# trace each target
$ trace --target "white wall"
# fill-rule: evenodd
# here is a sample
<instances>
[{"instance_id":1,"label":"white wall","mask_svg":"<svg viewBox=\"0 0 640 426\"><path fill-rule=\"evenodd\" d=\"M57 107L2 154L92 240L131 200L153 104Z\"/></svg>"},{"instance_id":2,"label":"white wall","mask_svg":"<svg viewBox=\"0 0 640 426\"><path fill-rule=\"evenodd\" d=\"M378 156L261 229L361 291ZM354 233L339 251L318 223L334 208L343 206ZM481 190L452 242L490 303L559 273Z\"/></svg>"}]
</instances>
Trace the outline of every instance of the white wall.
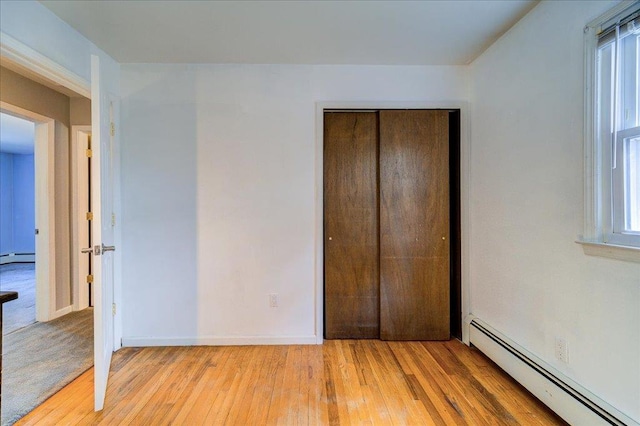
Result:
<instances>
[{"instance_id":1,"label":"white wall","mask_svg":"<svg viewBox=\"0 0 640 426\"><path fill-rule=\"evenodd\" d=\"M472 104L470 284L472 312L612 405L640 422L640 264L586 256L575 241L583 226L583 26L615 4L611 2L542 2L471 65ZM560 363L553 354L556 336L569 342L569 364Z\"/></svg>"},{"instance_id":2,"label":"white wall","mask_svg":"<svg viewBox=\"0 0 640 426\"><path fill-rule=\"evenodd\" d=\"M466 100L467 78L465 67L408 67L248 65L122 65L123 150L122 155L123 208L124 343L131 344L315 342L315 154L315 108L318 101L397 101ZM280 306L275 309L268 307L268 293L279 293Z\"/></svg>"}]
</instances>

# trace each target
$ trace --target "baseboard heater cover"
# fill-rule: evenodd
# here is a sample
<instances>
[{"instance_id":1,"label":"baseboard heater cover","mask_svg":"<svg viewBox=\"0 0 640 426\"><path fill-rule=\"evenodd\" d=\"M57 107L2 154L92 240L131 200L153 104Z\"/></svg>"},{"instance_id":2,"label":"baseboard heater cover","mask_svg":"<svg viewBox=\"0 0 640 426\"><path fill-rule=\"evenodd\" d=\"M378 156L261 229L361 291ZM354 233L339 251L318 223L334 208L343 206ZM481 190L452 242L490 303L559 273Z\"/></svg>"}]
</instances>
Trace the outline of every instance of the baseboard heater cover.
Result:
<instances>
[{"instance_id":1,"label":"baseboard heater cover","mask_svg":"<svg viewBox=\"0 0 640 426\"><path fill-rule=\"evenodd\" d=\"M474 317L468 318L470 342L561 417L572 425L597 425L640 426L640 424L619 411L585 389L481 320Z\"/></svg>"},{"instance_id":2,"label":"baseboard heater cover","mask_svg":"<svg viewBox=\"0 0 640 426\"><path fill-rule=\"evenodd\" d=\"M0 255L0 264L21 263L31 263L35 262L35 253L9 253Z\"/></svg>"}]
</instances>

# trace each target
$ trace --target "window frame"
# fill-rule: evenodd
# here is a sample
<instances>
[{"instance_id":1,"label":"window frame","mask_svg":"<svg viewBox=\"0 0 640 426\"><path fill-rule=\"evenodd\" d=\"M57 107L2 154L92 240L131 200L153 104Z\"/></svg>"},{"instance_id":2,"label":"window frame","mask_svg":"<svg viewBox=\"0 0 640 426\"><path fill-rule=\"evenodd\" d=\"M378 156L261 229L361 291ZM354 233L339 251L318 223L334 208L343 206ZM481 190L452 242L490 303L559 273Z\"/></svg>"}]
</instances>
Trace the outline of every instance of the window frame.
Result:
<instances>
[{"instance_id":1,"label":"window frame","mask_svg":"<svg viewBox=\"0 0 640 426\"><path fill-rule=\"evenodd\" d=\"M628 159L624 153L626 147L624 141L628 139L640 138L640 126L617 131L617 144L615 153L612 152L618 160L617 166L611 173L612 202L612 217L605 222L609 226L605 227L605 242L610 242L616 244L634 246L640 246L640 232L636 231L628 231L626 228L626 217L627 211L626 198L626 181L625 170L627 166L626 162L619 161Z\"/></svg>"},{"instance_id":2,"label":"window frame","mask_svg":"<svg viewBox=\"0 0 640 426\"><path fill-rule=\"evenodd\" d=\"M584 29L585 88L584 159L584 227L583 234L579 236L577 242L582 244L585 254L606 257L635 262L640 262L640 234L624 232L620 232L620 218L616 219L613 212L614 194L612 188L620 189L620 184L614 185L614 180L619 180L620 169L617 173L610 168L611 156L613 149L608 141L604 142L599 137L598 102L598 35L602 28L620 16L628 16L640 6L640 1L636 0L631 2L623 2L588 24Z\"/></svg>"}]
</instances>

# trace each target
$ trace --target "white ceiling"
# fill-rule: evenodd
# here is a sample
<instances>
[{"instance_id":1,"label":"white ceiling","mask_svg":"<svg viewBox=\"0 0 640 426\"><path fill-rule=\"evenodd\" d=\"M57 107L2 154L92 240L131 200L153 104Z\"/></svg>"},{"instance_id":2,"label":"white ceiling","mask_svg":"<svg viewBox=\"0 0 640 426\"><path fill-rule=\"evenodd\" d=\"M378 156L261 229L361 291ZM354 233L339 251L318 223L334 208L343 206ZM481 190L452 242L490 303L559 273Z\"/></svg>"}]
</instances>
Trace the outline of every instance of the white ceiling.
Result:
<instances>
[{"instance_id":1,"label":"white ceiling","mask_svg":"<svg viewBox=\"0 0 640 426\"><path fill-rule=\"evenodd\" d=\"M231 63L449 65L464 65L470 63L535 5L536 0L358 1L299 0L295 1L160 1L154 0L112 1L40 0L43 4L121 63Z\"/></svg>"},{"instance_id":2,"label":"white ceiling","mask_svg":"<svg viewBox=\"0 0 640 426\"><path fill-rule=\"evenodd\" d=\"M34 150L34 146L35 124L27 120L21 119L5 113L0 113L0 152L16 154L33 154Z\"/></svg>"}]
</instances>

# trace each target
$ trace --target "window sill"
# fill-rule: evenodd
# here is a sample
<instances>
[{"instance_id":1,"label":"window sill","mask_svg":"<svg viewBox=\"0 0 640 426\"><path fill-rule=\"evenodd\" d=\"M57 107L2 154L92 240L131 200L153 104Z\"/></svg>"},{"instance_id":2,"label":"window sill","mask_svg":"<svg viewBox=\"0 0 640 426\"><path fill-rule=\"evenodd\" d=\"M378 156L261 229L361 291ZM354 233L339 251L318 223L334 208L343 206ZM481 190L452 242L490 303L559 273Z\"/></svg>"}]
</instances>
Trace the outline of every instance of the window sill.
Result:
<instances>
[{"instance_id":1,"label":"window sill","mask_svg":"<svg viewBox=\"0 0 640 426\"><path fill-rule=\"evenodd\" d=\"M636 247L618 245L596 242L579 240L575 242L582 245L583 250L586 255L610 258L624 261L640 263L640 248Z\"/></svg>"}]
</instances>

